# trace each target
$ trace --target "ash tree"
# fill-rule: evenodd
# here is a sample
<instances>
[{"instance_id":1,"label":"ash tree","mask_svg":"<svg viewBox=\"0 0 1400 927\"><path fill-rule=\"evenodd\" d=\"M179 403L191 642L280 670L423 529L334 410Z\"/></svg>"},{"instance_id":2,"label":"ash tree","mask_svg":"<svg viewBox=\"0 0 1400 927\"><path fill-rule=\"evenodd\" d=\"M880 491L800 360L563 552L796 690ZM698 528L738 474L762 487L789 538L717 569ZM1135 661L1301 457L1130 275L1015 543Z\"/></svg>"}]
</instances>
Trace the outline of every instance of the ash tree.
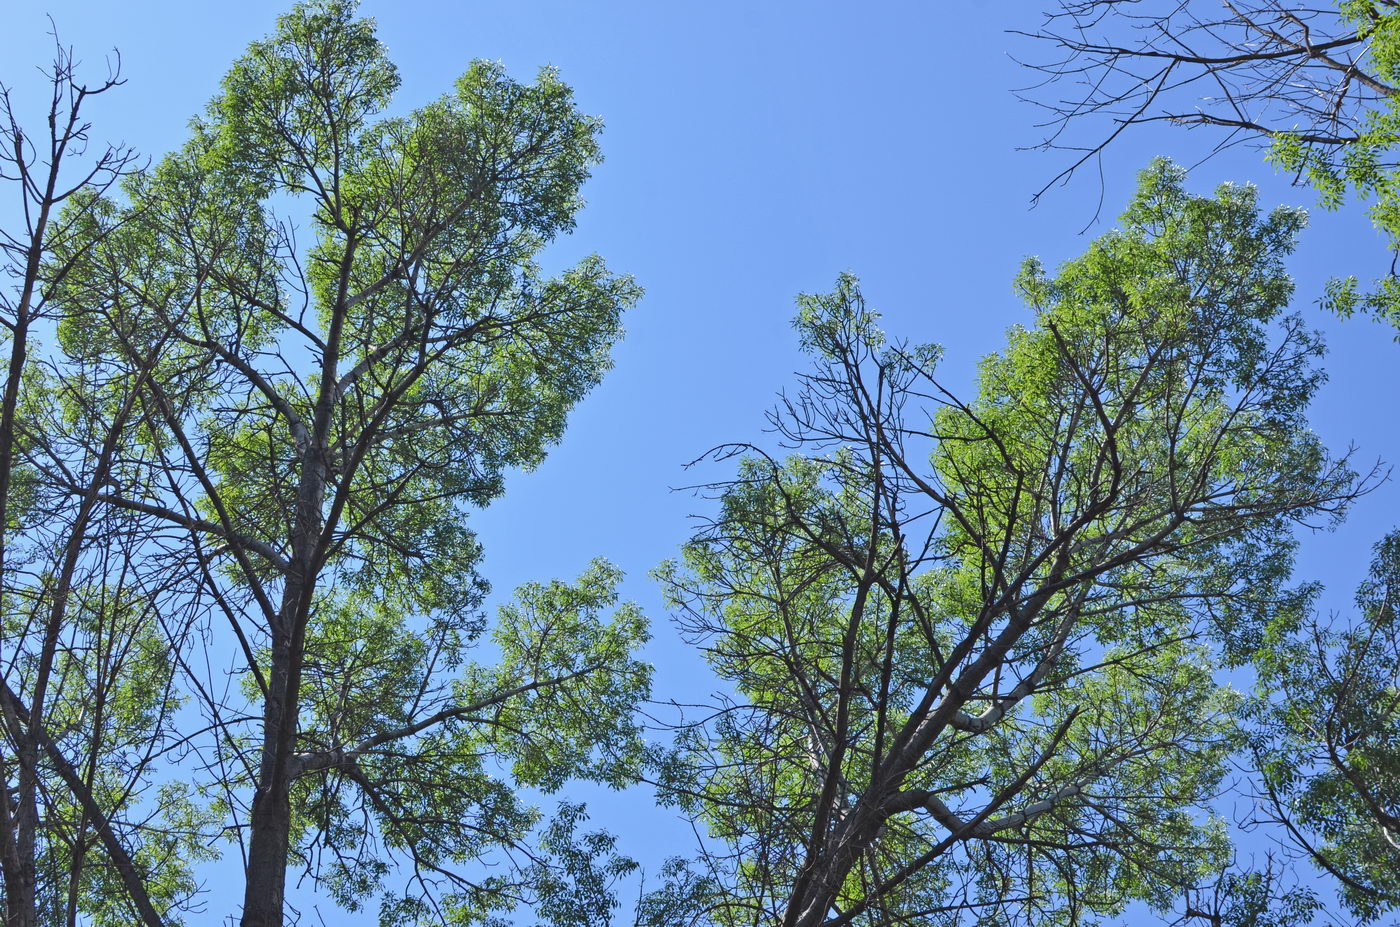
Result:
<instances>
[{"instance_id":1,"label":"ash tree","mask_svg":"<svg viewBox=\"0 0 1400 927\"><path fill-rule=\"evenodd\" d=\"M770 415L782 451L742 445L713 452L738 466L733 478L711 485L718 510L662 575L682 628L704 652L729 694L683 723L661 775L661 796L690 814L704 836L698 854L669 863L666 886L642 901L642 920L659 925L1073 924L1119 913L1134 900L1165 910L1229 865L1228 829L1209 809L1245 739L1238 716L1246 699L1219 678L1304 621L1309 597L1287 585L1295 525L1331 520L1366 483L1325 452L1305 423L1305 407L1321 380L1319 338L1285 308L1293 289L1282 263L1304 221L1294 209L1260 215L1252 187L1224 186L1211 198L1186 193L1181 170L1161 161L1146 172L1118 230L1051 275L1031 260L1016 283L1034 318L1010 331L1006 348L981 362L975 398L960 401L935 378L939 349L887 339L852 277L842 277L832 293L801 297L795 327L813 366Z\"/></svg>"},{"instance_id":2,"label":"ash tree","mask_svg":"<svg viewBox=\"0 0 1400 927\"><path fill-rule=\"evenodd\" d=\"M444 97L403 115L385 115L399 80L369 22L344 0L299 4L235 63L183 148L139 172L118 152L66 193L20 178L47 216L12 255L29 275L10 313L10 377L0 435L0 496L30 506L5 522L5 777L20 776L22 820L0 819L5 914L9 923L177 923L197 900L195 860L217 854L217 878L241 884L243 925L280 925L295 917L285 894L289 871L351 911L378 904L382 923L485 923L526 904L552 925L594 924L609 916L613 882L630 868L604 833L583 832L584 809L564 803L552 817L530 804L521 788L553 792L577 777L620 786L634 779L643 748L632 710L650 682L634 652L648 633L636 607L617 603L618 570L598 560L576 580L526 585L487 631L480 547L465 518L500 495L507 471L535 466L563 432L568 411L603 375L638 287L593 256L552 278L537 267L539 250L573 228L581 185L598 159L599 121L581 114L553 70L520 84L493 63L475 63ZM53 338L41 356L24 350L27 311ZM36 861L66 878L33 891ZM86 678L111 694L102 710L83 697Z\"/></svg>"}]
</instances>

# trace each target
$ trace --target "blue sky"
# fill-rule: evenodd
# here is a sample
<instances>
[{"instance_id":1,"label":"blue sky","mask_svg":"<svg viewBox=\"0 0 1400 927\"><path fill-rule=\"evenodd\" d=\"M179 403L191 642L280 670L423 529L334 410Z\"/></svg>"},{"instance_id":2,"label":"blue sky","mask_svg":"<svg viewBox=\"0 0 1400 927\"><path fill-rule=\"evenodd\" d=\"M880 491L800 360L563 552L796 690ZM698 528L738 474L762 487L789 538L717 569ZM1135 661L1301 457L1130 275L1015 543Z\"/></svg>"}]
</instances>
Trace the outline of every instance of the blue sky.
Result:
<instances>
[{"instance_id":1,"label":"blue sky","mask_svg":"<svg viewBox=\"0 0 1400 927\"><path fill-rule=\"evenodd\" d=\"M802 364L788 325L796 293L827 288L843 269L856 272L891 333L945 345L945 384L969 395L977 359L1001 345L1005 327L1028 317L1009 287L1020 259L1036 253L1052 266L1079 253L1122 207L1136 172L1156 153L1195 163L1211 141L1205 133L1142 132L1124 137L1103 162L1104 220L1079 234L1095 213L1100 183L1090 171L1030 208L1028 198L1065 164L1063 154L1016 151L1041 139L1036 112L1010 92L1031 80L1007 55L1035 56L1039 50L1004 30L1033 26L1044 3L657 2L509 0L366 3L404 77L398 105L406 109L443 93L473 58L499 59L518 78L555 64L586 111L605 118L604 164L594 173L577 233L549 253L559 267L593 251L646 287L608 380L576 410L564 441L536 472L514 476L503 499L473 519L486 549L485 572L500 595L527 580L574 576L592 556L607 556L629 573L625 592L653 616L657 697L691 699L711 688L696 658L673 634L648 571L676 550L705 501L670 489L698 479L682 466L719 442L761 438L762 412ZM94 138L120 140L156 157L183 141L185 123L213 93L229 61L271 28L282 2L200 3L140 0L122 3L27 1L12 6L0 42L0 79L24 87L51 51L45 12L98 78L111 48L120 48L129 84L94 109ZM1314 408L1315 428L1334 450L1357 444L1359 461L1400 461L1400 350L1390 331L1363 319L1339 324L1314 305L1327 275L1374 276L1387 262L1378 238L1358 209L1317 212L1291 268L1299 284L1296 305L1327 335L1331 379ZM1392 482L1365 499L1342 530L1304 537L1299 577L1326 583L1325 608L1345 610L1378 536L1397 522L1399 491ZM623 850L650 865L689 847L690 831L637 794L589 797L595 820L622 834ZM1256 182L1264 204L1313 205L1309 191L1291 187L1251 151L1237 149L1194 170L1191 186L1204 191L1225 180Z\"/></svg>"}]
</instances>

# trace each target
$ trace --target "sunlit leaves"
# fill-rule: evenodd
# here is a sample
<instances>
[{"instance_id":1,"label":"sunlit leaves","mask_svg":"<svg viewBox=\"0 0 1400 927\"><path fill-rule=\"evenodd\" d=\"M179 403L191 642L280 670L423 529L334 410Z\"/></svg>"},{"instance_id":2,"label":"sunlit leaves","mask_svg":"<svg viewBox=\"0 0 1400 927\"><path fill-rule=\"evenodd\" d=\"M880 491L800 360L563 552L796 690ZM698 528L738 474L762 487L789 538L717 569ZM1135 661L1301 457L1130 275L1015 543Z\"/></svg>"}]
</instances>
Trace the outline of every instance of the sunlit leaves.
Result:
<instances>
[{"instance_id":1,"label":"sunlit leaves","mask_svg":"<svg viewBox=\"0 0 1400 927\"><path fill-rule=\"evenodd\" d=\"M1145 173L1119 228L1053 273L1030 261L1016 284L1035 316L1009 332L1006 349L982 360L974 398L960 401L933 377L939 351L886 337L851 276L830 293L800 298L796 329L814 367L769 417L789 456L746 447L734 477L713 486L718 510L661 576L685 631L730 688L708 712L683 724L662 769L662 796L689 812L710 837L695 867L670 866L670 887L642 907L653 918L684 916L705 924L1072 924L1120 913L1135 900L1163 909L1230 861L1224 824L1205 811L1241 742L1239 697L1216 678L1223 664L1243 662L1295 623L1307 594L1285 588L1293 521L1332 515L1354 490L1346 464L1326 457L1302 414L1319 381L1317 337L1283 312L1293 288L1282 264L1303 221L1296 210L1260 215L1252 188L1225 186L1212 198L1187 194L1180 169L1159 161Z\"/></svg>"}]
</instances>

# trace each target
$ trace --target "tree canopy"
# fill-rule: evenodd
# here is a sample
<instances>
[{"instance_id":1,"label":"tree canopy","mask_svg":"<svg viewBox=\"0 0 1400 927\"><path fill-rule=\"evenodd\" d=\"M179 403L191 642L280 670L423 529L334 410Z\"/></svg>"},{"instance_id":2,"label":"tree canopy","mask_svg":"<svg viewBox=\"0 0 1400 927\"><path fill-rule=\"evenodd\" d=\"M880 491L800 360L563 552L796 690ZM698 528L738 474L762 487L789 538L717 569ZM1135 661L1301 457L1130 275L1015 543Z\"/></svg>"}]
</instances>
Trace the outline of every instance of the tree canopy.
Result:
<instances>
[{"instance_id":1,"label":"tree canopy","mask_svg":"<svg viewBox=\"0 0 1400 927\"><path fill-rule=\"evenodd\" d=\"M721 509L662 576L687 631L734 694L681 730L661 792L700 821L712 838L702 859L672 867L673 883L652 899L651 922L798 927L954 923L1079 923L1140 900L1162 909L1228 862L1228 840L1209 807L1245 731L1237 721L1244 697L1219 680L1218 670L1242 664L1303 619L1306 595L1287 586L1295 522L1335 516L1360 487L1344 459L1329 458L1304 420L1322 346L1299 318L1283 312L1293 289L1281 263L1303 221L1292 209L1260 215L1252 187L1223 186L1212 199L1186 194L1181 170L1161 161L1145 173L1120 228L1051 275L1032 260L1016 283L1035 316L981 365L976 398L963 402L937 383L937 348L888 339L849 276L832 293L802 297L795 329L814 366L770 416L790 455L745 446L718 450L720 459L742 458L735 479L715 485Z\"/></svg>"},{"instance_id":2,"label":"tree canopy","mask_svg":"<svg viewBox=\"0 0 1400 927\"><path fill-rule=\"evenodd\" d=\"M93 140L89 109L124 79L85 83L71 51L56 43L46 110L27 127L9 91L0 87L0 181L13 196L0 294L0 901L6 927L173 927L214 917L257 927L299 923L298 890L381 925L791 927L1083 925L1139 916L1227 927L1303 927L1324 917L1371 923L1400 909L1400 532L1383 537L1350 611L1323 616L1318 585L1293 572L1299 527L1332 526L1386 475L1326 449L1307 418L1325 378L1323 338L1295 311L1287 260L1307 220L1301 209L1261 210L1255 187L1228 184L1198 196L1170 160L1152 161L1115 229L1057 268L1029 258L1013 284L1026 313L962 392L943 379L941 347L887 334L853 273L798 301L794 334L808 365L768 415L771 439L714 448L698 528L655 576L680 637L704 658L718 692L704 705L653 701L648 617L621 596L622 570L596 557L568 581L539 575L494 602L474 516L559 443L575 408L605 377L640 287L594 254L551 274L549 246L573 232L602 132L552 67L525 83L494 62L475 61L442 97L411 109L396 102L400 75L355 0L304 0L237 58L179 148L150 162ZM1083 99L1052 104L1055 132L1106 115L1110 132L1078 153L1092 159L1130 125L1162 119L1254 138L1333 207L1357 196L1400 251L1394 100L1400 65L1400 5L1383 1L1298 9L1279 2L1064 1L1037 33L1063 51L1051 81L1088 81ZM699 839L658 866L631 860L610 821L592 822L577 786L655 790L637 816L680 815ZM1400 284L1393 273L1371 287L1334 280L1327 304L1400 323ZM1241 826L1266 834L1263 859L1240 856ZM1225 93L1194 109L1180 95L1208 82ZM238 900L206 910L210 878ZM1224 796L1251 803L1244 821L1226 817Z\"/></svg>"},{"instance_id":3,"label":"tree canopy","mask_svg":"<svg viewBox=\"0 0 1400 927\"><path fill-rule=\"evenodd\" d=\"M614 903L607 886L625 867L601 836L576 833L584 812L568 804L549 820L520 790L553 791L575 776L617 785L631 781L642 748L632 710L650 677L633 652L648 634L636 607L616 604L617 571L600 560L575 581L526 585L487 634L477 544L465 515L499 495L506 470L537 465L562 433L568 411L602 377L638 287L593 257L552 278L534 262L542 246L573 228L580 185L597 159L599 122L580 113L553 70L524 85L492 63L475 63L445 97L403 115L383 116L399 80L369 22L342 0L297 5L234 65L184 147L142 172L117 152L66 193L43 181L11 122L19 192L40 211L29 236L8 249L23 290L6 304L11 367L0 451L6 512L6 733L19 752L2 769L21 802L3 824L6 913L11 923L176 923L193 887L190 864L213 855L243 859L245 925L283 924L289 863L349 909L378 902L383 923L476 923L530 901L556 924L596 923ZM53 79L58 132L88 94L63 57ZM24 333L44 324L56 335L52 350L26 356ZM56 177L73 152L59 144L37 158Z\"/></svg>"}]
</instances>

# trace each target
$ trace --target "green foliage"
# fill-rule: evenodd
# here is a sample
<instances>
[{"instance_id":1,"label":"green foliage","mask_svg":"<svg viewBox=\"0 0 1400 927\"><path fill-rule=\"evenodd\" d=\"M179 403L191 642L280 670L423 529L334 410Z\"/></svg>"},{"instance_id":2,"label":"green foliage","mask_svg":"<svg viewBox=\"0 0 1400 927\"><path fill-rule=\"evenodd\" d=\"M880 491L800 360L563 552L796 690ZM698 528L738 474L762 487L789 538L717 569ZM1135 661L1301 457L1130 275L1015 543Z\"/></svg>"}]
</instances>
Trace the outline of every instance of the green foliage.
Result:
<instances>
[{"instance_id":1,"label":"green foliage","mask_svg":"<svg viewBox=\"0 0 1400 927\"><path fill-rule=\"evenodd\" d=\"M1400 251L1400 172L1394 164L1394 153L1400 146L1400 100L1393 94L1384 95L1360 117L1357 134L1343 142L1312 140L1302 131L1272 133L1267 158L1281 169L1300 176L1314 188L1323 209L1340 209L1350 193L1368 204L1368 215L1391 249ZM1342 0L1337 5L1342 17L1354 27L1359 41L1364 44L1368 70L1376 80L1393 87L1400 83L1400 12L1370 0ZM1400 328L1400 283L1393 274L1379 279L1371 290L1365 292L1355 277L1335 278L1329 282L1322 304L1345 318L1359 311L1369 312L1382 321Z\"/></svg>"},{"instance_id":2,"label":"green foliage","mask_svg":"<svg viewBox=\"0 0 1400 927\"><path fill-rule=\"evenodd\" d=\"M1285 886L1282 872L1271 856L1262 869L1233 869L1222 873L1210 886L1189 890L1183 914L1186 919L1194 919L1219 927L1308 927L1326 909L1311 887Z\"/></svg>"},{"instance_id":3,"label":"green foliage","mask_svg":"<svg viewBox=\"0 0 1400 927\"><path fill-rule=\"evenodd\" d=\"M1357 612L1347 623L1329 626L1313 621L1260 654L1261 691L1256 713L1259 724L1253 743L1265 789L1274 811L1288 825L1291 837L1337 880L1342 899L1353 913L1368 922L1400 906L1400 749L1400 625L1396 618L1400 597L1400 531L1377 543L1369 577L1360 585L1356 598Z\"/></svg>"},{"instance_id":4,"label":"green foliage","mask_svg":"<svg viewBox=\"0 0 1400 927\"><path fill-rule=\"evenodd\" d=\"M281 896L280 854L349 910L379 900L385 923L486 923L526 902L550 925L589 924L612 908L611 882L628 870L605 835L581 833L582 809L567 804L549 821L521 790L556 791L577 777L619 787L635 782L644 749L633 712L650 688L650 669L634 658L648 631L637 607L616 601L620 572L599 560L575 583L528 584L501 613L489 638L481 606L488 589L469 513L500 496L508 472L536 467L563 434L569 411L603 376L639 287L592 255L554 277L540 271L541 249L573 229L582 185L599 159L599 120L578 112L569 89L551 68L522 84L494 62L474 62L443 98L388 117L399 78L373 28L348 0L301 2L235 62L183 147L113 190L85 189L68 201L45 263L59 349L51 373L32 377L24 397L35 432L32 502L10 508L17 531L76 505L94 449L120 420L122 431L95 482L93 501L135 587L153 590L140 630L165 660L157 681L133 659L107 689L130 714L112 720L120 736L155 740L191 727L190 743L172 755L194 788L160 793L139 776L138 801L108 803L119 820L150 803L184 824L137 846L159 904L187 903L192 839L247 839L248 904ZM209 685L196 668L221 664L238 686ZM85 892L99 906L121 895L114 882Z\"/></svg>"},{"instance_id":5,"label":"green foliage","mask_svg":"<svg viewBox=\"0 0 1400 927\"><path fill-rule=\"evenodd\" d=\"M662 770L662 797L692 815L709 834L701 866L669 865L663 888L642 904L645 923L837 925L1079 923L1120 913L1133 900L1164 910L1230 858L1224 824L1206 811L1242 741L1239 697L1216 676L1296 625L1306 593L1286 588L1294 521L1334 513L1353 488L1346 464L1329 459L1305 423L1304 408L1319 383L1319 339L1283 310L1293 290L1282 263L1304 221L1294 209L1260 216L1252 187L1223 186L1211 199L1185 193L1181 170L1161 161L1145 172L1121 226L1051 276L1032 260L1016 284L1036 315L981 365L976 398L959 402L932 378L938 350L887 339L850 276L830 294L800 298L796 329L815 366L772 418L795 453L781 461L750 447L735 478L718 486L719 513L660 574L682 623L734 696L683 728Z\"/></svg>"},{"instance_id":6,"label":"green foliage","mask_svg":"<svg viewBox=\"0 0 1400 927\"><path fill-rule=\"evenodd\" d=\"M513 761L512 772L520 782L555 792L570 777L584 777L620 788L631 783L642 761L640 730L632 713L650 691L651 667L633 660L632 655L649 637L647 622L637 607L629 602L617 608L609 622L603 624L598 613L617 604L616 586L622 574L605 561L595 561L576 583L531 584L517 590L515 604L502 607L493 637L500 655L487 684L470 681L457 697L465 701L480 701L479 688L487 692L517 692L497 707L491 745ZM540 680L570 680L570 685L538 685Z\"/></svg>"},{"instance_id":7,"label":"green foliage","mask_svg":"<svg viewBox=\"0 0 1400 927\"><path fill-rule=\"evenodd\" d=\"M149 602L122 586L85 585L71 591L73 602L54 667L53 696L47 708L47 731L75 768L80 769L103 809L144 822L130 840L130 854L145 877L148 895L159 906L177 911L193 898L198 888L194 864L213 858L204 838L214 823L193 790L179 782L162 782L161 752L172 744L168 731L183 702L174 689L175 665L151 618ZM46 924L61 925L70 897L76 900L76 915L96 927L114 927L131 924L132 912L111 861L95 833L94 824L59 777L47 768L41 786L48 794L36 865L39 876L38 907ZM18 671L23 676L33 675L37 663L32 652L20 652ZM14 644L26 644L26 632L6 634Z\"/></svg>"}]
</instances>

